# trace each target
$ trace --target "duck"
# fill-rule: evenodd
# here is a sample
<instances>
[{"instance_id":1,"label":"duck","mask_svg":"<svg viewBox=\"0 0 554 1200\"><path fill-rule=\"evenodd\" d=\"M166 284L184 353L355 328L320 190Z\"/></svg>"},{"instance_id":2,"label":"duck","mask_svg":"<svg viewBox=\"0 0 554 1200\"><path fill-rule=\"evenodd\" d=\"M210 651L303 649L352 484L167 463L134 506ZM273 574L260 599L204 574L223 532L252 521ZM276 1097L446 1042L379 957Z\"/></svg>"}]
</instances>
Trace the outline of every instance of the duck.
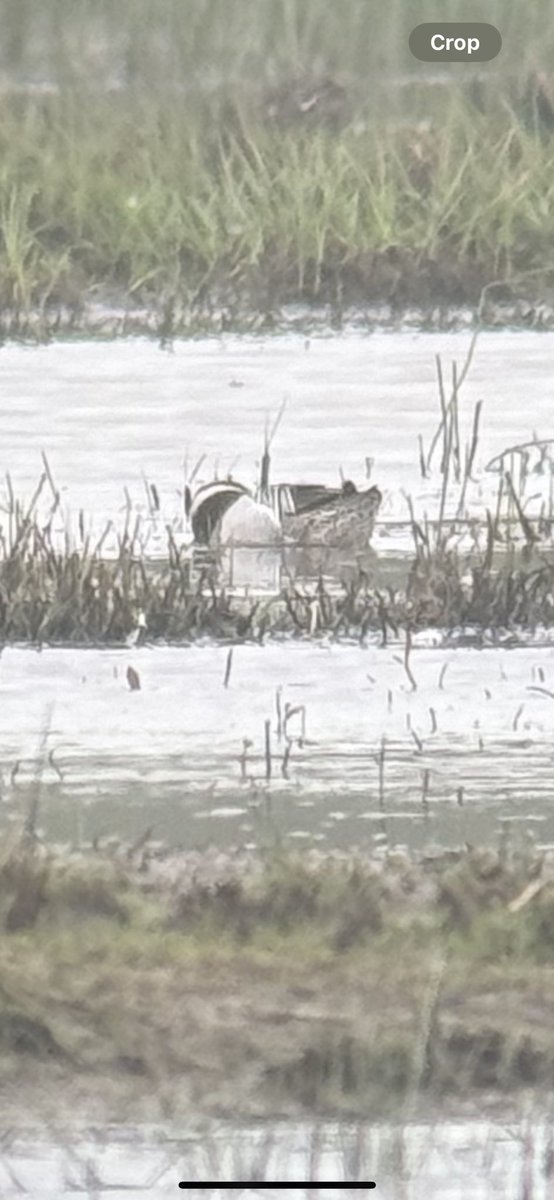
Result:
<instances>
[{"instance_id":1,"label":"duck","mask_svg":"<svg viewBox=\"0 0 554 1200\"><path fill-rule=\"evenodd\" d=\"M328 546L362 550L366 548L372 535L376 517L382 502L382 494L376 485L360 492L352 480L344 480L339 491L329 490L329 494L320 498L316 506L298 510L283 519L283 530L285 535L300 544L311 542Z\"/></svg>"}]
</instances>

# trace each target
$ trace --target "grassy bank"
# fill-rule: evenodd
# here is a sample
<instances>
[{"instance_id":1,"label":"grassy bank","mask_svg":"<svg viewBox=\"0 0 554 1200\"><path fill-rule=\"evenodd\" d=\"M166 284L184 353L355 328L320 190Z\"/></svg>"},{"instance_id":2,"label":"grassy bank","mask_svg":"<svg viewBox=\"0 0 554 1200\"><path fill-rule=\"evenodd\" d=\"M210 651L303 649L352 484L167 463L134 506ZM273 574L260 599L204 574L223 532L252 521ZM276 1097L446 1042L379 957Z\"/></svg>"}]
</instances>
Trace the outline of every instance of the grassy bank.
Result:
<instances>
[{"instance_id":1,"label":"grassy bank","mask_svg":"<svg viewBox=\"0 0 554 1200\"><path fill-rule=\"evenodd\" d=\"M143 314L145 325L163 336L198 328L238 326L255 312L257 324L275 321L283 303L330 304L337 321L347 306L470 304L494 321L494 303L527 296L532 306L520 318L534 320L533 303L552 299L554 108L551 122L537 69L550 63L554 24L549 7L537 3L524 22L517 3L493 6L506 44L501 59L480 73L469 67L454 68L446 87L437 67L416 64L406 48L410 28L429 17L428 4L393 5L388 17L352 0L336 15L323 2L259 4L254 21L244 0L229 8L199 0L189 5L120 4L45 5L37 18L27 5L4 2L6 87L0 112L0 304L9 311L4 332L82 327L83 308L98 302ZM62 40L56 33L62 9L68 23Z\"/></svg>"},{"instance_id":2,"label":"grassy bank","mask_svg":"<svg viewBox=\"0 0 554 1200\"><path fill-rule=\"evenodd\" d=\"M552 863L526 844L503 844L498 851L460 850L417 860L398 850L380 858L305 852L301 859L277 854L186 855L150 846L147 837L133 847L97 846L81 853L48 851L24 839L3 847L0 871L0 962L3 976L0 998L0 1090L7 1099L14 1085L28 1097L30 1110L47 1117L51 1091L86 1108L146 1117L189 1113L237 1116L311 1113L375 1115L411 1113L420 1101L479 1098L551 1087L554 1073L554 1043L548 1018L554 959Z\"/></svg>"},{"instance_id":3,"label":"grassy bank","mask_svg":"<svg viewBox=\"0 0 554 1200\"><path fill-rule=\"evenodd\" d=\"M491 299L522 295L549 297L552 281L552 170L554 142L539 139L508 112L493 119L456 94L443 101L429 129L369 121L359 130L273 130L253 121L225 131L181 110L134 112L120 96L81 107L65 97L29 103L22 114L6 103L0 125L0 218L4 238L0 251L0 299L22 322L37 307L51 322L57 309L78 315L82 303L93 300L156 311L159 331L167 336L202 318L229 326L249 309L268 321L285 302L329 303L338 316L345 305L479 304L484 288L493 282L506 284L486 294Z\"/></svg>"}]
</instances>

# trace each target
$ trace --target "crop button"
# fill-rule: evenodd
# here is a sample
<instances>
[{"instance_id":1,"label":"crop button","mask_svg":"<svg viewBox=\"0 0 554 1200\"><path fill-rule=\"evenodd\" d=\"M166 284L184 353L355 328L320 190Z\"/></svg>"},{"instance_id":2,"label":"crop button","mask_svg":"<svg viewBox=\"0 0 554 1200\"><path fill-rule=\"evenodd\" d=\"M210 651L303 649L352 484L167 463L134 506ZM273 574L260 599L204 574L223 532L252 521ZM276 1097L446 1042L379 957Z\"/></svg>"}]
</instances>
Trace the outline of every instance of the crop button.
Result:
<instances>
[{"instance_id":1,"label":"crop button","mask_svg":"<svg viewBox=\"0 0 554 1200\"><path fill-rule=\"evenodd\" d=\"M421 24L414 28L410 35L409 46L411 53L418 59L425 62L481 62L490 61L498 55L502 46L502 38L500 33L493 25L485 23L445 23L439 21Z\"/></svg>"}]
</instances>

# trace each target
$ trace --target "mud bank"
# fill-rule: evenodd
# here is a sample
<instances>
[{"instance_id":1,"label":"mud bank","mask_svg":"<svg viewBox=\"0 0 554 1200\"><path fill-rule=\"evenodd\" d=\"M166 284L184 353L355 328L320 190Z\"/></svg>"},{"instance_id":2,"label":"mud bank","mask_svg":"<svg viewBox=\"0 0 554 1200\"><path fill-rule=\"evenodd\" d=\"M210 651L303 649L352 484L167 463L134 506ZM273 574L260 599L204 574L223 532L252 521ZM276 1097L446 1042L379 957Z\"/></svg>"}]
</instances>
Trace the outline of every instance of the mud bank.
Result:
<instances>
[{"instance_id":1,"label":"mud bank","mask_svg":"<svg viewBox=\"0 0 554 1200\"><path fill-rule=\"evenodd\" d=\"M284 334L293 332L308 337L348 331L433 332L464 332L479 325L483 330L523 330L554 331L554 307L549 293L539 298L516 293L510 300L483 300L482 282L469 289L458 284L438 287L429 284L423 301L420 277L400 300L386 289L361 288L358 284L342 290L339 302L331 293L324 302L308 303L300 296L281 295L268 305L260 295L214 295L202 306L177 300L170 306L137 307L123 295L113 296L109 292L99 298L96 288L90 300L85 292L76 303L21 310L7 306L0 316L0 343L12 341L47 342L60 339L84 338L110 340L125 337L149 337L168 347L174 339L231 334ZM502 284L498 290L509 293L509 286Z\"/></svg>"}]
</instances>

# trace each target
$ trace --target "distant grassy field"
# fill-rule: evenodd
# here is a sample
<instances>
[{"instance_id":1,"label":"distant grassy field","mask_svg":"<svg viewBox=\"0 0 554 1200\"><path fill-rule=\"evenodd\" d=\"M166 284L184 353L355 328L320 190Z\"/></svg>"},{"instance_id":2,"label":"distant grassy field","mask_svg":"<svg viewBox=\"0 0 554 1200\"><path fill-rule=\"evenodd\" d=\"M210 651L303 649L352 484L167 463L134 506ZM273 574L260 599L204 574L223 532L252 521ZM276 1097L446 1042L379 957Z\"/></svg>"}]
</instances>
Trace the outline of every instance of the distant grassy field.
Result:
<instances>
[{"instance_id":1,"label":"distant grassy field","mask_svg":"<svg viewBox=\"0 0 554 1200\"><path fill-rule=\"evenodd\" d=\"M282 302L330 303L338 312L347 304L478 303L483 288L492 282L506 284L504 293L549 298L554 268L554 134L548 115L549 80L538 80L554 54L554 9L544 0L526 8L514 0L488 4L487 18L500 27L505 44L498 61L480 66L427 66L412 59L406 44L412 26L437 14L432 4L394 2L386 6L351 0L333 7L320 0L198 0L81 0L51 0L38 8L27 0L2 0L0 122L0 302L23 322L28 311L78 310L85 299L142 305L159 313L161 327L169 333L207 315L232 325L246 311L270 318ZM442 3L440 19L461 19L460 4ZM483 19L482 6L467 3L462 19Z\"/></svg>"}]
</instances>

